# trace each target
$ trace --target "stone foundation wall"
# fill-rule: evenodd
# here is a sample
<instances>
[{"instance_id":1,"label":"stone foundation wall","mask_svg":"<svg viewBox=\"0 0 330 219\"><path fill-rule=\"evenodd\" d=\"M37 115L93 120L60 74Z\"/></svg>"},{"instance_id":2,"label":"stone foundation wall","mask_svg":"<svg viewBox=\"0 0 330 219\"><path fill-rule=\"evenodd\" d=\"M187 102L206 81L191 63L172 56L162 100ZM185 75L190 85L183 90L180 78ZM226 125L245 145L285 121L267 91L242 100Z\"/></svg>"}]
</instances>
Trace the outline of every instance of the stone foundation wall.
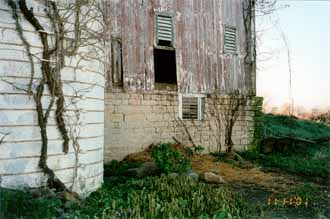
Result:
<instances>
[{"instance_id":1,"label":"stone foundation wall","mask_svg":"<svg viewBox=\"0 0 330 219\"><path fill-rule=\"evenodd\" d=\"M220 122L221 125L220 132L216 122L219 117L218 111L213 113L216 104L218 109L225 109L228 105L228 101L222 101L221 103L214 98L210 97L206 97L205 102L205 111L203 120L184 120L181 123L178 119L179 113L179 102L177 93L146 93L142 94L118 92L114 92L105 94L105 163L114 159L119 160L123 159L126 155L144 150L150 144L162 142L173 142L173 137L185 144L192 145L185 128L187 128L193 140L196 145L201 145L205 148L205 152L213 152L218 150L221 144L224 151L224 123ZM253 97L247 99L246 106L240 109L233 131L232 139L235 145L235 150L245 150L252 146L255 142L253 137L257 136L255 119L261 109L262 101L257 97Z\"/></svg>"}]
</instances>

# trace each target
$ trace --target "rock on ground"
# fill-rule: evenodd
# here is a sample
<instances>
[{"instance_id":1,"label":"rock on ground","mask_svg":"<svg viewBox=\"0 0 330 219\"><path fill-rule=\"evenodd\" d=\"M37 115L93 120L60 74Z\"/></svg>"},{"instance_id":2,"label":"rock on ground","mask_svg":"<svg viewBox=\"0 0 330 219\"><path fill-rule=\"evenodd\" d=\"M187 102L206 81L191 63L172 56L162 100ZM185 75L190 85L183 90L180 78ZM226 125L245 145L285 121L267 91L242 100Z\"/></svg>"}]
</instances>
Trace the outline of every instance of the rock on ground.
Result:
<instances>
[{"instance_id":1,"label":"rock on ground","mask_svg":"<svg viewBox=\"0 0 330 219\"><path fill-rule=\"evenodd\" d=\"M225 181L221 176L211 172L205 172L204 175L204 179L206 182L213 183L222 184L220 183L225 183Z\"/></svg>"},{"instance_id":2,"label":"rock on ground","mask_svg":"<svg viewBox=\"0 0 330 219\"><path fill-rule=\"evenodd\" d=\"M199 179L199 175L198 174L194 172L189 172L191 173L188 173L185 175L193 179L194 180L198 180Z\"/></svg>"}]
</instances>

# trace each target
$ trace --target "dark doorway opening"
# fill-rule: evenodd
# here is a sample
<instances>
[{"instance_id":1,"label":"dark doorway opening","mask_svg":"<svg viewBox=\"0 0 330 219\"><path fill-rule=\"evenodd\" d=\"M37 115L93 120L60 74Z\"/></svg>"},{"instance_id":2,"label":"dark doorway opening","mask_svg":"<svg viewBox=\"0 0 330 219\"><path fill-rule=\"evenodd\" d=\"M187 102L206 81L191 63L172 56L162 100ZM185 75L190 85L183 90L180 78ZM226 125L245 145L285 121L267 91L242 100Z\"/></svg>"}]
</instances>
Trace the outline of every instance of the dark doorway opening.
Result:
<instances>
[{"instance_id":1,"label":"dark doorway opening","mask_svg":"<svg viewBox=\"0 0 330 219\"><path fill-rule=\"evenodd\" d=\"M175 50L168 50L154 48L154 58L155 78L155 83L170 84L176 85L177 84L176 63L176 55Z\"/></svg>"}]
</instances>

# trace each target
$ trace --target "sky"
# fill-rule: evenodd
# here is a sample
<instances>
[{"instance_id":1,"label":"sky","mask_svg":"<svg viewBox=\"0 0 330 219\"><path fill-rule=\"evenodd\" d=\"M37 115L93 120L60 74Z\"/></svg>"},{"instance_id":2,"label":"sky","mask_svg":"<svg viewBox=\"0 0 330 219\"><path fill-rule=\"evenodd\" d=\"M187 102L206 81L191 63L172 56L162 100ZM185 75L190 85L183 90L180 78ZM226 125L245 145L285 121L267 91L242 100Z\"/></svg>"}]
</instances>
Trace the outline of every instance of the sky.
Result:
<instances>
[{"instance_id":1,"label":"sky","mask_svg":"<svg viewBox=\"0 0 330 219\"><path fill-rule=\"evenodd\" d=\"M330 1L324 1L311 0L307 1L301 0L294 1L290 0L279 0L280 9L275 12L272 16L262 17L258 18L257 22L259 39L259 58L257 76L257 92L259 96L264 96L266 104L271 107L276 107L282 105L290 100L289 72L289 66L291 66L292 71L292 95L296 106L302 106L307 109L330 107ZM291 65L288 64L288 50L290 54Z\"/></svg>"}]
</instances>

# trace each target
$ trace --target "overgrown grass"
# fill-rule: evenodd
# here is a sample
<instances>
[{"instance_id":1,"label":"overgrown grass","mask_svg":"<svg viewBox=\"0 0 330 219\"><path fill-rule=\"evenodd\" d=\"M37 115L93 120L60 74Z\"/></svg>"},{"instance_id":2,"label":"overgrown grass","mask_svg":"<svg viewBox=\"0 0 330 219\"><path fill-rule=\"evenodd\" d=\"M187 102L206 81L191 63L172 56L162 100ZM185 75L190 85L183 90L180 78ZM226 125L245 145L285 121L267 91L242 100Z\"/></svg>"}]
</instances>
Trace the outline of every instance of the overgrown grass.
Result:
<instances>
[{"instance_id":1,"label":"overgrown grass","mask_svg":"<svg viewBox=\"0 0 330 219\"><path fill-rule=\"evenodd\" d=\"M24 219L47 218L76 218L83 219L91 218L95 219L104 218L144 218L148 219L161 218L224 218L253 218L258 212L252 207L242 198L238 195L225 188L196 181L188 177L163 176L159 177L149 177L142 179L129 179L125 182L120 181L112 181L111 184L105 184L102 188L95 192L82 203L80 207L76 206L63 210L64 209L60 200L56 199L37 200L32 198L28 193L14 192L16 193L8 193L2 200L2 204L6 203L2 209L5 213L5 218L20 218Z\"/></svg>"},{"instance_id":2,"label":"overgrown grass","mask_svg":"<svg viewBox=\"0 0 330 219\"><path fill-rule=\"evenodd\" d=\"M211 218L217 214L227 215L222 218L228 218L232 216L239 218L249 218L253 212L252 208L241 198L227 189L210 185L196 181L188 177L177 177L163 176L161 177L150 177L140 180L129 180L125 183L110 187L106 186L91 196L86 203L87 208L82 211L83 214L88 214L100 217L104 215L112 219L115 215L125 218ZM100 209L108 209L104 211L100 211Z\"/></svg>"},{"instance_id":3,"label":"overgrown grass","mask_svg":"<svg viewBox=\"0 0 330 219\"><path fill-rule=\"evenodd\" d=\"M278 170L294 174L312 177L321 177L326 179L330 178L330 146L328 144L321 146L313 146L305 147L304 151L300 150L295 150L284 153L275 153L267 155L259 154L258 152L254 152L249 151L240 153L242 157L262 166L266 170Z\"/></svg>"},{"instance_id":4,"label":"overgrown grass","mask_svg":"<svg viewBox=\"0 0 330 219\"><path fill-rule=\"evenodd\" d=\"M34 199L30 193L26 192L19 191L5 190L0 188L0 218L9 219L17 219L15 218L24 219L38 219L53 218L57 213L56 209L61 208L62 204L60 200L56 198L38 199Z\"/></svg>"}]
</instances>

